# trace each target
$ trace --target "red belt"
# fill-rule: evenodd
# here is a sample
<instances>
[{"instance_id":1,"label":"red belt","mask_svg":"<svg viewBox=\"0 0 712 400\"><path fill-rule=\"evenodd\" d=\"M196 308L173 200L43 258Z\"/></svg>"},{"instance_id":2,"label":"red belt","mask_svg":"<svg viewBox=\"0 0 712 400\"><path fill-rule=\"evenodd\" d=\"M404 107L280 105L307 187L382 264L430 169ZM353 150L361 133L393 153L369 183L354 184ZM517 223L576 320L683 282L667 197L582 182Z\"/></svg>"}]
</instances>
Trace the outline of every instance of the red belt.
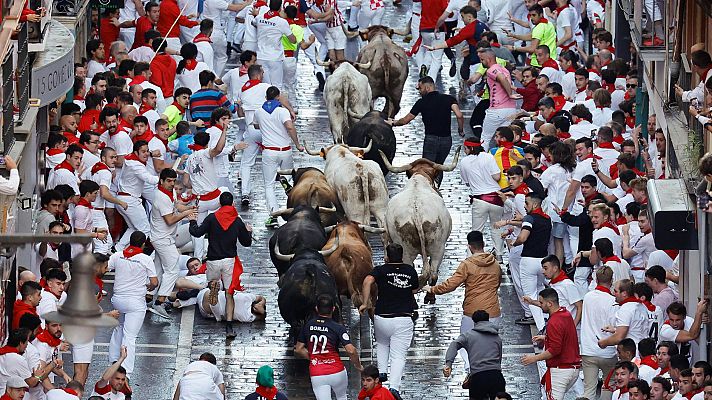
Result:
<instances>
[{"instance_id":1,"label":"red belt","mask_svg":"<svg viewBox=\"0 0 712 400\"><path fill-rule=\"evenodd\" d=\"M219 189L215 189L215 190L202 195L198 195L198 201L209 201L214 199L220 196L221 192Z\"/></svg>"},{"instance_id":2,"label":"red belt","mask_svg":"<svg viewBox=\"0 0 712 400\"><path fill-rule=\"evenodd\" d=\"M641 271L641 270L643 271L647 268L643 267L631 267L631 270L636 271Z\"/></svg>"},{"instance_id":3,"label":"red belt","mask_svg":"<svg viewBox=\"0 0 712 400\"><path fill-rule=\"evenodd\" d=\"M581 365L579 364L559 364L561 365L549 367L551 368L566 369L577 369L581 368Z\"/></svg>"},{"instance_id":4,"label":"red belt","mask_svg":"<svg viewBox=\"0 0 712 400\"><path fill-rule=\"evenodd\" d=\"M117 192L117 195L124 196L128 196L135 197L132 194L125 192Z\"/></svg>"},{"instance_id":5,"label":"red belt","mask_svg":"<svg viewBox=\"0 0 712 400\"><path fill-rule=\"evenodd\" d=\"M101 208L95 207L92 209L100 211L104 211L104 208Z\"/></svg>"},{"instance_id":6,"label":"red belt","mask_svg":"<svg viewBox=\"0 0 712 400\"><path fill-rule=\"evenodd\" d=\"M284 50L284 53L285 57L294 57L295 53L295 51L293 50Z\"/></svg>"},{"instance_id":7,"label":"red belt","mask_svg":"<svg viewBox=\"0 0 712 400\"><path fill-rule=\"evenodd\" d=\"M422 14L418 13L413 12L412 14L418 16L422 16L420 15Z\"/></svg>"},{"instance_id":8,"label":"red belt","mask_svg":"<svg viewBox=\"0 0 712 400\"><path fill-rule=\"evenodd\" d=\"M260 144L260 146L263 150L266 149L276 151L286 151L291 150L291 146L281 147L265 146Z\"/></svg>"},{"instance_id":9,"label":"red belt","mask_svg":"<svg viewBox=\"0 0 712 400\"><path fill-rule=\"evenodd\" d=\"M576 43L575 39L574 41L570 42L572 43L568 45L560 45L559 47L564 50L568 50L573 47Z\"/></svg>"}]
</instances>

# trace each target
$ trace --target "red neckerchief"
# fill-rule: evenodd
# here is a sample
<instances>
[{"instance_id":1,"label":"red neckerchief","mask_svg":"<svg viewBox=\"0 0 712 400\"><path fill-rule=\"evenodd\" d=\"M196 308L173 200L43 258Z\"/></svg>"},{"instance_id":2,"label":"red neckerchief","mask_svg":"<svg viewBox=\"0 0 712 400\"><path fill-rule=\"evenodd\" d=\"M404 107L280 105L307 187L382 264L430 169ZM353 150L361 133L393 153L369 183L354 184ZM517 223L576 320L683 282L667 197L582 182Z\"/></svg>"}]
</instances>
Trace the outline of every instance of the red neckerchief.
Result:
<instances>
[{"instance_id":1,"label":"red neckerchief","mask_svg":"<svg viewBox=\"0 0 712 400\"><path fill-rule=\"evenodd\" d=\"M148 164L146 162L139 159L135 153L131 153L125 157L125 160L129 160L138 161L144 165Z\"/></svg>"},{"instance_id":2,"label":"red neckerchief","mask_svg":"<svg viewBox=\"0 0 712 400\"><path fill-rule=\"evenodd\" d=\"M514 144L515 143L503 140L499 142L498 141L499 146L504 148L507 149L512 149L514 148Z\"/></svg>"},{"instance_id":3,"label":"red neckerchief","mask_svg":"<svg viewBox=\"0 0 712 400\"><path fill-rule=\"evenodd\" d=\"M11 354L11 353L20 354L18 348L10 346L4 346L0 348L0 355Z\"/></svg>"},{"instance_id":4,"label":"red neckerchief","mask_svg":"<svg viewBox=\"0 0 712 400\"><path fill-rule=\"evenodd\" d=\"M598 145L599 148L610 149L614 149L614 147L613 142L599 142Z\"/></svg>"},{"instance_id":5,"label":"red neckerchief","mask_svg":"<svg viewBox=\"0 0 712 400\"><path fill-rule=\"evenodd\" d=\"M57 155L62 154L65 152L61 149L57 148L54 148L47 150L46 154L49 156L55 156Z\"/></svg>"},{"instance_id":6,"label":"red neckerchief","mask_svg":"<svg viewBox=\"0 0 712 400\"><path fill-rule=\"evenodd\" d=\"M513 192L515 195L520 194L525 195L529 193L530 191L528 187L525 183L521 183L517 188L513 189Z\"/></svg>"},{"instance_id":7,"label":"red neckerchief","mask_svg":"<svg viewBox=\"0 0 712 400\"><path fill-rule=\"evenodd\" d=\"M580 90L577 89L576 92L577 95L586 91L587 89L587 88L585 85L584 88Z\"/></svg>"},{"instance_id":8,"label":"red neckerchief","mask_svg":"<svg viewBox=\"0 0 712 400\"><path fill-rule=\"evenodd\" d=\"M624 100L630 100L632 97L627 90L624 95Z\"/></svg>"},{"instance_id":9,"label":"red neckerchief","mask_svg":"<svg viewBox=\"0 0 712 400\"><path fill-rule=\"evenodd\" d=\"M161 138L159 135L155 134L153 134L153 137L156 138L162 142L167 149L168 144L168 140L166 139Z\"/></svg>"},{"instance_id":10,"label":"red neckerchief","mask_svg":"<svg viewBox=\"0 0 712 400\"><path fill-rule=\"evenodd\" d=\"M548 58L545 62L541 63L541 67L543 68L545 67L549 67L556 70L560 70L559 66L557 62L551 58Z\"/></svg>"},{"instance_id":11,"label":"red neckerchief","mask_svg":"<svg viewBox=\"0 0 712 400\"><path fill-rule=\"evenodd\" d=\"M50 334L48 330L42 330L42 332L36 335L36 337L39 341L44 343L51 347L57 347L62 343L61 339L57 338Z\"/></svg>"},{"instance_id":12,"label":"red neckerchief","mask_svg":"<svg viewBox=\"0 0 712 400\"><path fill-rule=\"evenodd\" d=\"M588 196L584 196L584 201L587 206L589 205L591 201L595 199L599 194L598 191L594 191L594 193Z\"/></svg>"},{"instance_id":13,"label":"red neckerchief","mask_svg":"<svg viewBox=\"0 0 712 400\"><path fill-rule=\"evenodd\" d=\"M99 291L97 295L97 301L99 302L102 300L103 296L102 292L104 287L104 283L102 279L100 277L96 276L94 276L94 280L99 289Z\"/></svg>"},{"instance_id":14,"label":"red neckerchief","mask_svg":"<svg viewBox=\"0 0 712 400\"><path fill-rule=\"evenodd\" d=\"M91 170L91 175L95 174L99 171L104 170L110 170L108 166L104 163L102 162L98 162L96 163L95 163Z\"/></svg>"},{"instance_id":15,"label":"red neckerchief","mask_svg":"<svg viewBox=\"0 0 712 400\"><path fill-rule=\"evenodd\" d=\"M600 73L598 69L594 68L589 68L588 67L587 72L592 73L593 73L600 76Z\"/></svg>"},{"instance_id":16,"label":"red neckerchief","mask_svg":"<svg viewBox=\"0 0 712 400\"><path fill-rule=\"evenodd\" d=\"M191 144L187 146L190 150L195 151L197 151L205 149L205 148L206 147L195 144Z\"/></svg>"},{"instance_id":17,"label":"red neckerchief","mask_svg":"<svg viewBox=\"0 0 712 400\"><path fill-rule=\"evenodd\" d=\"M135 246L128 246L123 252L124 257L129 258L130 258L138 254L144 253L143 252L142 248Z\"/></svg>"},{"instance_id":18,"label":"red neckerchief","mask_svg":"<svg viewBox=\"0 0 712 400\"><path fill-rule=\"evenodd\" d=\"M610 289L604 286L599 285L595 287L595 291L596 290L606 293L610 295L612 295Z\"/></svg>"},{"instance_id":19,"label":"red neckerchief","mask_svg":"<svg viewBox=\"0 0 712 400\"><path fill-rule=\"evenodd\" d=\"M197 60L193 59L185 59L185 69L192 71L193 70L197 67Z\"/></svg>"},{"instance_id":20,"label":"red neckerchief","mask_svg":"<svg viewBox=\"0 0 712 400\"><path fill-rule=\"evenodd\" d=\"M560 12L564 10L569 7L568 1L566 5L565 3L565 5L561 7L557 7L555 10L555 11L557 14L562 13Z\"/></svg>"},{"instance_id":21,"label":"red neckerchief","mask_svg":"<svg viewBox=\"0 0 712 400\"><path fill-rule=\"evenodd\" d=\"M635 117L626 117L626 125L630 128L634 128L635 126Z\"/></svg>"},{"instance_id":22,"label":"red neckerchief","mask_svg":"<svg viewBox=\"0 0 712 400\"><path fill-rule=\"evenodd\" d=\"M608 50L612 53L610 54L617 54L615 53L616 51L615 47L611 46L613 45L608 45L610 46L606 49Z\"/></svg>"},{"instance_id":23,"label":"red neckerchief","mask_svg":"<svg viewBox=\"0 0 712 400\"><path fill-rule=\"evenodd\" d=\"M547 24L549 22L548 19L542 17L540 20L540 23Z\"/></svg>"},{"instance_id":24,"label":"red neckerchief","mask_svg":"<svg viewBox=\"0 0 712 400\"><path fill-rule=\"evenodd\" d=\"M705 388L701 388L696 390L691 391L684 395L684 396L686 399L691 400L693 396L694 396L699 393L701 393L704 389Z\"/></svg>"},{"instance_id":25,"label":"red neckerchief","mask_svg":"<svg viewBox=\"0 0 712 400\"><path fill-rule=\"evenodd\" d=\"M582 159L582 161L584 160L591 159L600 160L603 158L599 156L594 154L595 153L589 153L587 156Z\"/></svg>"},{"instance_id":26,"label":"red neckerchief","mask_svg":"<svg viewBox=\"0 0 712 400\"><path fill-rule=\"evenodd\" d=\"M567 73L575 73L576 69L571 66L564 71Z\"/></svg>"},{"instance_id":27,"label":"red neckerchief","mask_svg":"<svg viewBox=\"0 0 712 400\"><path fill-rule=\"evenodd\" d=\"M647 309L651 312L653 312L656 310L656 306L649 301L645 300L646 301L641 301L641 304L645 305Z\"/></svg>"},{"instance_id":28,"label":"red neckerchief","mask_svg":"<svg viewBox=\"0 0 712 400\"><path fill-rule=\"evenodd\" d=\"M86 147L87 146L81 143L77 143L79 147L83 149L85 152L94 153L91 150Z\"/></svg>"},{"instance_id":29,"label":"red neckerchief","mask_svg":"<svg viewBox=\"0 0 712 400\"><path fill-rule=\"evenodd\" d=\"M663 250L673 261L677 256L679 254L679 250Z\"/></svg>"},{"instance_id":30,"label":"red neckerchief","mask_svg":"<svg viewBox=\"0 0 712 400\"><path fill-rule=\"evenodd\" d=\"M264 14L263 18L266 19L270 19L276 17L277 17L280 15L278 11L269 10L269 11Z\"/></svg>"},{"instance_id":31,"label":"red neckerchief","mask_svg":"<svg viewBox=\"0 0 712 400\"><path fill-rule=\"evenodd\" d=\"M571 134L567 132L559 132L558 134L557 132L557 137L561 140L563 140L571 138Z\"/></svg>"},{"instance_id":32,"label":"red neckerchief","mask_svg":"<svg viewBox=\"0 0 712 400\"><path fill-rule=\"evenodd\" d=\"M149 127L142 135L138 135L133 138L133 143L135 143L140 140L145 140L143 141L149 142L154 136L154 135L150 129Z\"/></svg>"},{"instance_id":33,"label":"red neckerchief","mask_svg":"<svg viewBox=\"0 0 712 400\"><path fill-rule=\"evenodd\" d=\"M147 81L147 79L143 74L136 76L130 81L129 86L139 85Z\"/></svg>"},{"instance_id":34,"label":"red neckerchief","mask_svg":"<svg viewBox=\"0 0 712 400\"><path fill-rule=\"evenodd\" d=\"M555 108L557 112L562 110L566 103L566 98L562 95L558 95L556 96L552 96L552 100L553 99L555 104Z\"/></svg>"},{"instance_id":35,"label":"red neckerchief","mask_svg":"<svg viewBox=\"0 0 712 400\"><path fill-rule=\"evenodd\" d=\"M237 219L238 215L237 211L235 207L231 205L221 206L215 213L216 219L223 230L227 231L230 226Z\"/></svg>"},{"instance_id":36,"label":"red neckerchief","mask_svg":"<svg viewBox=\"0 0 712 400\"><path fill-rule=\"evenodd\" d=\"M616 225L615 225L609 221L607 221L602 224L600 229L607 227L611 229L618 235L620 235L620 232Z\"/></svg>"},{"instance_id":37,"label":"red neckerchief","mask_svg":"<svg viewBox=\"0 0 712 400\"><path fill-rule=\"evenodd\" d=\"M618 399L620 399L621 395L628 393L628 387L626 386L622 388L618 388L619 392L619 396Z\"/></svg>"},{"instance_id":38,"label":"red neckerchief","mask_svg":"<svg viewBox=\"0 0 712 400\"><path fill-rule=\"evenodd\" d=\"M621 305L621 306L627 303L641 303L640 299L639 299L635 297L629 297L618 304Z\"/></svg>"},{"instance_id":39,"label":"red neckerchief","mask_svg":"<svg viewBox=\"0 0 712 400\"><path fill-rule=\"evenodd\" d=\"M69 394L74 396L79 397L79 395L75 390L68 388L64 387L62 390Z\"/></svg>"},{"instance_id":40,"label":"red neckerchief","mask_svg":"<svg viewBox=\"0 0 712 400\"><path fill-rule=\"evenodd\" d=\"M493 47L497 48L501 47L501 44L497 42L493 43L491 43L491 47Z\"/></svg>"},{"instance_id":41,"label":"red neckerchief","mask_svg":"<svg viewBox=\"0 0 712 400\"><path fill-rule=\"evenodd\" d=\"M267 399L268 400L272 400L276 397L278 390L277 388L273 386L274 387L269 388L262 386L258 385L255 391L258 395Z\"/></svg>"},{"instance_id":42,"label":"red neckerchief","mask_svg":"<svg viewBox=\"0 0 712 400\"><path fill-rule=\"evenodd\" d=\"M202 33L199 33L193 40L194 44L195 43L205 42L212 43L212 41L210 37Z\"/></svg>"},{"instance_id":43,"label":"red neckerchief","mask_svg":"<svg viewBox=\"0 0 712 400\"><path fill-rule=\"evenodd\" d=\"M57 171L63 169L65 169L71 172L71 173L75 173L75 169L66 159L63 161L54 168L56 172Z\"/></svg>"},{"instance_id":44,"label":"red neckerchief","mask_svg":"<svg viewBox=\"0 0 712 400\"><path fill-rule=\"evenodd\" d=\"M164 188L159 184L158 186L158 190L168 196L172 203L174 200L173 192L172 190L168 190Z\"/></svg>"},{"instance_id":45,"label":"red neckerchief","mask_svg":"<svg viewBox=\"0 0 712 400\"><path fill-rule=\"evenodd\" d=\"M612 256L604 258L602 258L602 263L612 262L616 262L621 263L621 259L615 255Z\"/></svg>"},{"instance_id":46,"label":"red neckerchief","mask_svg":"<svg viewBox=\"0 0 712 400\"><path fill-rule=\"evenodd\" d=\"M669 372L670 368L668 367L670 366L663 368L662 367L660 373L657 375L659 376L663 375Z\"/></svg>"},{"instance_id":47,"label":"red neckerchief","mask_svg":"<svg viewBox=\"0 0 712 400\"><path fill-rule=\"evenodd\" d=\"M261 80L257 79L250 79L243 85L242 90L243 92L255 86L260 83L261 83Z\"/></svg>"},{"instance_id":48,"label":"red neckerchief","mask_svg":"<svg viewBox=\"0 0 712 400\"><path fill-rule=\"evenodd\" d=\"M142 102L139 109L139 115L143 115L147 112L153 110L155 108L149 105L145 102Z\"/></svg>"},{"instance_id":49,"label":"red neckerchief","mask_svg":"<svg viewBox=\"0 0 712 400\"><path fill-rule=\"evenodd\" d=\"M82 206L86 207L90 209L93 209L93 207L91 203L85 198L81 197L83 198L80 198L77 204L77 206Z\"/></svg>"},{"instance_id":50,"label":"red neckerchief","mask_svg":"<svg viewBox=\"0 0 712 400\"><path fill-rule=\"evenodd\" d=\"M608 83L604 82L602 86L610 93L613 93L616 89L615 84L613 83Z\"/></svg>"},{"instance_id":51,"label":"red neckerchief","mask_svg":"<svg viewBox=\"0 0 712 400\"><path fill-rule=\"evenodd\" d=\"M247 74L247 71L248 69L246 65L241 65L238 71L239 76L243 76Z\"/></svg>"},{"instance_id":52,"label":"red neckerchief","mask_svg":"<svg viewBox=\"0 0 712 400\"><path fill-rule=\"evenodd\" d=\"M84 101L84 97L80 95L74 95L73 100Z\"/></svg>"},{"instance_id":53,"label":"red neckerchief","mask_svg":"<svg viewBox=\"0 0 712 400\"><path fill-rule=\"evenodd\" d=\"M616 225L620 226L621 225L625 225L627 222L626 218L622 215L616 219Z\"/></svg>"},{"instance_id":54,"label":"red neckerchief","mask_svg":"<svg viewBox=\"0 0 712 400\"><path fill-rule=\"evenodd\" d=\"M538 215L547 219L550 219L550 216L544 212L543 211L541 207L537 207L539 208L536 208L527 214L532 215Z\"/></svg>"},{"instance_id":55,"label":"red neckerchief","mask_svg":"<svg viewBox=\"0 0 712 400\"><path fill-rule=\"evenodd\" d=\"M109 132L110 137L112 137L117 134L121 132L126 132L126 128L130 129L128 130L133 130L133 126L126 121L122 119L121 119L116 129L113 133Z\"/></svg>"},{"instance_id":56,"label":"red neckerchief","mask_svg":"<svg viewBox=\"0 0 712 400\"><path fill-rule=\"evenodd\" d=\"M615 144L621 145L624 140L625 139L621 136L614 136L613 138L613 142L611 143L617 143Z\"/></svg>"},{"instance_id":57,"label":"red neckerchief","mask_svg":"<svg viewBox=\"0 0 712 400\"><path fill-rule=\"evenodd\" d=\"M173 105L177 108L178 108L180 114L183 115L185 112L185 108L180 105L177 101L175 101L171 104Z\"/></svg>"},{"instance_id":58,"label":"red neckerchief","mask_svg":"<svg viewBox=\"0 0 712 400\"><path fill-rule=\"evenodd\" d=\"M550 285L561 282L567 279L569 279L567 275L566 275L564 271L560 271L560 273L555 277L550 280Z\"/></svg>"}]
</instances>

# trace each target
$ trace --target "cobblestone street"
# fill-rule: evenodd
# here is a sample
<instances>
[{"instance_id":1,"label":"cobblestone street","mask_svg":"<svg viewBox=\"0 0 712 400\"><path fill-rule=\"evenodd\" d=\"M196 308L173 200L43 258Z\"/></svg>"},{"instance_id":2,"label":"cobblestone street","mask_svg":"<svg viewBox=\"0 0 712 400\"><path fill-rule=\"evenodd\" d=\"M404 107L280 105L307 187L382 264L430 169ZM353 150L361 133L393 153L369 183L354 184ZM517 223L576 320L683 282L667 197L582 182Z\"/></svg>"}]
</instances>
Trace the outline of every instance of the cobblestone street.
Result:
<instances>
[{"instance_id":1,"label":"cobblestone street","mask_svg":"<svg viewBox=\"0 0 712 400\"><path fill-rule=\"evenodd\" d=\"M257 183L252 206L247 210L238 209L245 220L255 226L253 247L239 250L244 265L243 284L247 290L267 297L267 321L237 325L238 337L230 342L225 339L224 325L202 318L196 310L174 311L170 322L148 313L139 340L136 368L131 381L136 400L154 399L165 400L172 398L174 386L183 368L203 352L210 351L217 356L218 366L225 375L228 399L237 400L254 390L256 370L265 363L275 368L275 383L293 399L313 399L306 361L294 357L288 337L289 326L282 319L277 308L277 273L269 258L267 242L273 231L265 228L263 223L267 216L262 185L261 165L259 158L252 174ZM453 377L444 379L441 371L447 346L459 333L464 288L453 293L438 297L435 305L422 306L422 293L418 297L421 308L403 379L402 392L404 399L466 398L468 393L460 387L464 374L460 358L455 362ZM521 309L516 300L513 286L504 266L501 291L504 327L500 332L504 343L503 369L508 391L517 399L536 399L539 393L535 366L525 367L520 364L521 355L532 352L530 327L515 325L514 320L521 317ZM298 108L297 131L301 139L314 147L331 144L327 113L308 59L301 57L297 85L298 98L295 102ZM471 223L467 193L457 170L445 174L441 191L453 220L453 231L448 242L444 261L439 272L439 281L449 277L467 253L465 238ZM370 320L360 317L345 299L343 321L350 328L352 342L359 348L362 361L366 363L375 362L375 347ZM395 129L398 145L394 165L420 158L423 140L422 125L418 117L412 124ZM93 384L108 364L107 355L110 332L100 332L88 383ZM410 77L406 85L399 116L403 116L418 98L416 89L417 71L411 63ZM399 7L388 6L384 22L395 29L407 23L406 14L410 1ZM349 377L349 399L355 399L360 387L358 372L346 361ZM295 167L308 166L323 167L323 159L295 152ZM406 180L406 176L389 174L387 180L391 196L398 192ZM444 92L456 95L458 84L456 79L446 76L449 63L444 60ZM383 249L378 236L370 238L376 264L383 261ZM454 149L446 163L451 162L455 147L463 142L454 132ZM472 109L472 104L461 104L468 120ZM231 178L236 179L240 163L233 163ZM284 194L280 189L277 196L281 204L287 203ZM106 299L103 307L111 308ZM406 46L398 36L397 43ZM231 132L233 141L236 133L234 128ZM488 249L492 244L488 236Z\"/></svg>"}]
</instances>

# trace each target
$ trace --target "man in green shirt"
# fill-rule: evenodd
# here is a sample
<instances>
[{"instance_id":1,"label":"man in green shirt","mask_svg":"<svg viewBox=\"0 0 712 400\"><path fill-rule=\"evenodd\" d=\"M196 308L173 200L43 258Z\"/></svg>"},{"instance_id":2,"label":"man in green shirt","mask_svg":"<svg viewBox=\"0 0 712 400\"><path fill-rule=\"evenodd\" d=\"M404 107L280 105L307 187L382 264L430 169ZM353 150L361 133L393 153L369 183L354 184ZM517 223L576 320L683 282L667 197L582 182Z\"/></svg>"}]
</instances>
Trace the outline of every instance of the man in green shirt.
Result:
<instances>
[{"instance_id":1,"label":"man in green shirt","mask_svg":"<svg viewBox=\"0 0 712 400\"><path fill-rule=\"evenodd\" d=\"M285 58L283 64L283 73L285 86L284 89L289 99L295 98L294 86L296 82L298 48L305 50L314 43L315 39L313 33L308 41L304 41L304 28L295 22L298 13L297 7L293 5L287 5L284 9L290 29L296 39L296 43L292 43L287 37L283 35L281 41L284 51Z\"/></svg>"},{"instance_id":2,"label":"man in green shirt","mask_svg":"<svg viewBox=\"0 0 712 400\"><path fill-rule=\"evenodd\" d=\"M510 45L505 46L511 51L517 51L531 54L531 65L539 67L541 66L536 57L535 50L540 45L546 45L550 50L550 54L557 54L557 50L556 29L554 25L544 17L544 12L541 5L537 4L529 8L529 18L533 27L532 32L525 34L516 34L512 32L506 31L508 36L516 40L523 40L529 42L527 46L521 47Z\"/></svg>"},{"instance_id":3,"label":"man in green shirt","mask_svg":"<svg viewBox=\"0 0 712 400\"><path fill-rule=\"evenodd\" d=\"M181 121L185 119L185 115L190 102L190 97L193 93L189 88L181 87L174 92L174 100L172 104L167 107L160 117L168 122L169 130L169 140L173 140L177 137L176 132L176 125ZM204 121L198 120L193 122L189 120L189 124L200 128L204 127Z\"/></svg>"}]
</instances>

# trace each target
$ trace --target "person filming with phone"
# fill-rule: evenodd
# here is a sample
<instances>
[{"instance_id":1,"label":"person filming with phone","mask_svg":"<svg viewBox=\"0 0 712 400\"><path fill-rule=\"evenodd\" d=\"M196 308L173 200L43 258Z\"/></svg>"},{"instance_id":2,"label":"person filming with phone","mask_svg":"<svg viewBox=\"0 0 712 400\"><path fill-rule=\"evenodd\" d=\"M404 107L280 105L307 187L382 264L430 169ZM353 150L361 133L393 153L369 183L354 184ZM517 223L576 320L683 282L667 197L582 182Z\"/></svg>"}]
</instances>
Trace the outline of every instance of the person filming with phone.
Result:
<instances>
[{"instance_id":1,"label":"person filming with phone","mask_svg":"<svg viewBox=\"0 0 712 400\"><path fill-rule=\"evenodd\" d=\"M19 174L16 163L14 159L8 155L2 156L0 154L0 169L3 166L10 171L10 175L8 179L0 175L0 195L15 195L18 190L20 181Z\"/></svg>"}]
</instances>

